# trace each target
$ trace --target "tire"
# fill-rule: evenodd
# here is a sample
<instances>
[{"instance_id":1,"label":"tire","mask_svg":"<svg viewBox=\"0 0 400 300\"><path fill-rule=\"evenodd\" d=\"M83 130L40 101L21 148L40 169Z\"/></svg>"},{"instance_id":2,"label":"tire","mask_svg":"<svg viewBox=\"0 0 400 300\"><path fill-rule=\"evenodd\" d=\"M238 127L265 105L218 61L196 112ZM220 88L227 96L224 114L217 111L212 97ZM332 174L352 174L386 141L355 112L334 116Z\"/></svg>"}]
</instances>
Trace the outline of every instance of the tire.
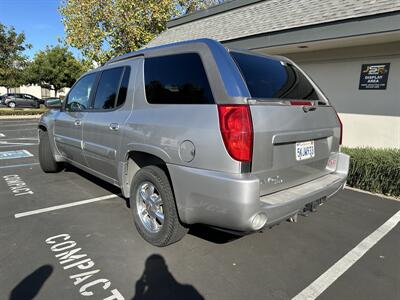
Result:
<instances>
[{"instance_id":1,"label":"tire","mask_svg":"<svg viewBox=\"0 0 400 300\"><path fill-rule=\"evenodd\" d=\"M131 186L130 207L132 212L135 225L139 233L146 241L155 246L162 247L166 246L181 240L189 229L180 222L172 189L168 178L163 170L156 166L148 166L139 170L134 177ZM153 209L146 206L141 191L145 194L151 196L150 199L156 199L154 203L161 197L159 206L153 206ZM163 216L163 222L161 223L159 218L153 218L157 222L155 226L151 219L150 215L154 213L157 207L157 214L160 215L160 212ZM146 224L146 220L153 224L152 229ZM139 216L139 213L145 214L151 211L147 216ZM153 193L151 191L151 186L155 187Z\"/></svg>"},{"instance_id":2,"label":"tire","mask_svg":"<svg viewBox=\"0 0 400 300\"><path fill-rule=\"evenodd\" d=\"M50 145L49 136L47 131L39 130L39 160L41 168L45 173L55 173L61 171L62 167L62 164L56 161L51 151Z\"/></svg>"},{"instance_id":3,"label":"tire","mask_svg":"<svg viewBox=\"0 0 400 300\"><path fill-rule=\"evenodd\" d=\"M7 105L9 106L7 107L14 108L16 107L16 103L11 101L11 103L10 101Z\"/></svg>"}]
</instances>

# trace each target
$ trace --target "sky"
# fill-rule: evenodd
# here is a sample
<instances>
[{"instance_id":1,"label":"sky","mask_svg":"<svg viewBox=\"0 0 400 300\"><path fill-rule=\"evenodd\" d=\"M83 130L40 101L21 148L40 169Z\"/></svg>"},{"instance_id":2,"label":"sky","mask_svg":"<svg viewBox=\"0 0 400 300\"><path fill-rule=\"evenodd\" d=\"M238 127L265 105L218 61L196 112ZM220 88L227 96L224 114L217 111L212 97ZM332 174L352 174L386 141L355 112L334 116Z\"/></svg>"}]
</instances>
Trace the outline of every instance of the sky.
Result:
<instances>
[{"instance_id":1,"label":"sky","mask_svg":"<svg viewBox=\"0 0 400 300\"><path fill-rule=\"evenodd\" d=\"M47 45L58 45L58 38L64 38L64 29L58 9L60 2L59 0L0 0L0 22L8 26L13 25L17 32L24 32L26 36L26 42L32 44L33 48L24 52L31 58L33 57L34 53L40 50L44 50ZM76 57L81 57L79 53L76 49L71 49Z\"/></svg>"}]
</instances>

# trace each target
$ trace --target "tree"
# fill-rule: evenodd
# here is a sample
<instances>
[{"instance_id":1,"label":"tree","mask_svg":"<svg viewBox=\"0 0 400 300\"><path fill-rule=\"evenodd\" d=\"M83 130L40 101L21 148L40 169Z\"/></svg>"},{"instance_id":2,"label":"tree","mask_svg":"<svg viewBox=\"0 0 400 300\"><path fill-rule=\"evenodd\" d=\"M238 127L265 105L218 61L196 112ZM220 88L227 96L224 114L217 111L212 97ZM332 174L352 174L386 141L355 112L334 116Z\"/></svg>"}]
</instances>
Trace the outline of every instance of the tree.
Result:
<instances>
[{"instance_id":1,"label":"tree","mask_svg":"<svg viewBox=\"0 0 400 300\"><path fill-rule=\"evenodd\" d=\"M173 17L200 9L216 3L221 3L221 0L127 0L63 0L59 11L62 15L66 33L66 43L82 51L83 55L89 59L98 63L103 63L112 57L136 50L146 44L166 28L166 22Z\"/></svg>"},{"instance_id":2,"label":"tree","mask_svg":"<svg viewBox=\"0 0 400 300\"><path fill-rule=\"evenodd\" d=\"M27 63L27 59L23 52L32 46L26 43L25 42L25 37L24 33L17 33L12 26L8 27L0 23L0 86L4 86L8 89L12 87L16 87L21 85L25 83L24 69Z\"/></svg>"},{"instance_id":3,"label":"tree","mask_svg":"<svg viewBox=\"0 0 400 300\"><path fill-rule=\"evenodd\" d=\"M40 51L35 54L34 59L26 68L26 73L27 81L31 84L37 84L43 87L54 89L56 97L59 90L65 87L71 87L79 76L88 69L84 63L74 58L73 54L65 47L59 46L47 47L45 51Z\"/></svg>"}]
</instances>

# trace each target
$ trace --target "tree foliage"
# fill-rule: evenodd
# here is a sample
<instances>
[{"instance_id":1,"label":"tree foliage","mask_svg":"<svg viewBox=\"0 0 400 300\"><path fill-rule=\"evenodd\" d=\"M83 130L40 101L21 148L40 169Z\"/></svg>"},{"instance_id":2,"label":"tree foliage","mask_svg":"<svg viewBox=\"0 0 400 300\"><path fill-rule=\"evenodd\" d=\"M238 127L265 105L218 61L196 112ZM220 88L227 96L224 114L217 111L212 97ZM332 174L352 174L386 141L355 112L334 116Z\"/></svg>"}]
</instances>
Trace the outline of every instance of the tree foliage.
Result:
<instances>
[{"instance_id":1,"label":"tree foliage","mask_svg":"<svg viewBox=\"0 0 400 300\"><path fill-rule=\"evenodd\" d=\"M35 54L33 62L30 63L26 69L26 73L27 81L31 84L37 84L43 87L54 89L56 95L59 90L65 87L71 87L80 75L87 70L87 66L82 62L74 58L73 54L65 47L59 46L52 47L47 47L45 51L40 51Z\"/></svg>"},{"instance_id":2,"label":"tree foliage","mask_svg":"<svg viewBox=\"0 0 400 300\"><path fill-rule=\"evenodd\" d=\"M114 56L136 50L146 44L166 28L166 22L173 17L191 12L223 1L209 0L63 0L59 11L62 15L66 33L66 43L82 51L83 55L89 59L98 63L103 63Z\"/></svg>"},{"instance_id":3,"label":"tree foliage","mask_svg":"<svg viewBox=\"0 0 400 300\"><path fill-rule=\"evenodd\" d=\"M8 27L0 23L0 86L4 86L7 88L16 87L21 85L25 83L25 78L23 70L27 62L27 59L23 52L32 46L26 43L25 42L25 37L24 33L17 33L12 26Z\"/></svg>"}]
</instances>

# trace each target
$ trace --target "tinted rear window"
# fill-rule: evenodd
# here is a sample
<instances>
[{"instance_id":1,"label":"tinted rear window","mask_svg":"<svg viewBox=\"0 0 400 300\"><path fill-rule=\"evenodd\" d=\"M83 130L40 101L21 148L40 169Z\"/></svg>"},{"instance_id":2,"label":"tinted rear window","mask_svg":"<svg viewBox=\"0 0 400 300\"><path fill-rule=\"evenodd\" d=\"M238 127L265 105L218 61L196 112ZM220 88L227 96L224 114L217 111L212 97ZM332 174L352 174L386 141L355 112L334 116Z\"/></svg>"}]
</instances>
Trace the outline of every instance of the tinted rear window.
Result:
<instances>
[{"instance_id":1,"label":"tinted rear window","mask_svg":"<svg viewBox=\"0 0 400 300\"><path fill-rule=\"evenodd\" d=\"M146 58L144 68L146 97L148 102L154 104L210 104L214 103L212 94L206 74L200 56L195 53L180 54L150 58Z\"/></svg>"},{"instance_id":2,"label":"tinted rear window","mask_svg":"<svg viewBox=\"0 0 400 300\"><path fill-rule=\"evenodd\" d=\"M279 60L260 56L235 52L230 52L236 62L245 80L250 93L253 98L274 98L300 100L320 100L315 90L312 85L308 80L295 66Z\"/></svg>"},{"instance_id":3,"label":"tinted rear window","mask_svg":"<svg viewBox=\"0 0 400 300\"><path fill-rule=\"evenodd\" d=\"M115 106L115 102L120 82L124 69L123 67L118 67L120 68L109 69L102 72L98 85L93 105L93 109L113 109Z\"/></svg>"}]
</instances>

